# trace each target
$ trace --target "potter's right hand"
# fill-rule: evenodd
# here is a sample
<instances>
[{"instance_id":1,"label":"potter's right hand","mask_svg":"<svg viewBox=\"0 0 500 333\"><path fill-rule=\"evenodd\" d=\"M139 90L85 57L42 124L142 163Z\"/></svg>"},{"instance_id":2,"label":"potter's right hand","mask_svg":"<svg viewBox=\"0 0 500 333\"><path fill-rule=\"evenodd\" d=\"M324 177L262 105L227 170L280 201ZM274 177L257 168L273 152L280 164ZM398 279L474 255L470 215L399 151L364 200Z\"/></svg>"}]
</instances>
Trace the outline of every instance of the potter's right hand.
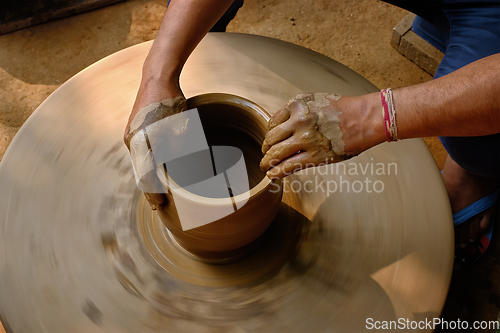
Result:
<instances>
[{"instance_id":1,"label":"potter's right hand","mask_svg":"<svg viewBox=\"0 0 500 333\"><path fill-rule=\"evenodd\" d=\"M178 78L174 80L166 80L143 76L141 84L134 105L124 132L124 141L130 152L132 161L136 174L141 174L140 169L149 169L147 165L154 162L151 157L151 152L140 148L147 145L146 139L142 131L149 125L167 117L186 110L186 102L178 82ZM166 195L158 189L159 180L156 174L156 167L153 171L149 172L137 179L139 188L142 190L152 209L155 210L167 203ZM147 190L150 189L156 189L159 191ZM136 134L140 135L133 139Z\"/></svg>"}]
</instances>

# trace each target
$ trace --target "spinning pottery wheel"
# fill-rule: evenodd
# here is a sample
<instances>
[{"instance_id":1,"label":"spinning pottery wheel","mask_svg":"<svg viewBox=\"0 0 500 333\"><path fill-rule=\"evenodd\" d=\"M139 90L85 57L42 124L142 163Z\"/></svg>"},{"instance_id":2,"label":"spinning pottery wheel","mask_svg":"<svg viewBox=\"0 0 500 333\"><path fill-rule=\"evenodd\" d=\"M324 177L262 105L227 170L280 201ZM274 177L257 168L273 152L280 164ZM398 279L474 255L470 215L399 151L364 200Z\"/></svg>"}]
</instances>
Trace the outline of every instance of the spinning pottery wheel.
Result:
<instances>
[{"instance_id":1,"label":"spinning pottery wheel","mask_svg":"<svg viewBox=\"0 0 500 333\"><path fill-rule=\"evenodd\" d=\"M48 98L20 129L0 164L0 315L7 332L142 332L357 332L365 330L366 320L422 320L440 316L451 276L453 253L452 220L446 193L437 168L423 141L419 139L380 145L344 163L306 170L286 178L282 203L277 216L252 253L232 263L221 265L207 264L186 253L174 243L137 188L127 150L122 141L122 134L139 85L142 63L152 43L147 42L116 53L94 64L66 82ZM272 114L298 93L322 91L346 95L357 95L376 91L375 87L360 76L332 60L304 48L268 38L237 34L209 34L192 54L182 74L181 85L187 97L212 92L235 94L253 101Z\"/></svg>"}]
</instances>

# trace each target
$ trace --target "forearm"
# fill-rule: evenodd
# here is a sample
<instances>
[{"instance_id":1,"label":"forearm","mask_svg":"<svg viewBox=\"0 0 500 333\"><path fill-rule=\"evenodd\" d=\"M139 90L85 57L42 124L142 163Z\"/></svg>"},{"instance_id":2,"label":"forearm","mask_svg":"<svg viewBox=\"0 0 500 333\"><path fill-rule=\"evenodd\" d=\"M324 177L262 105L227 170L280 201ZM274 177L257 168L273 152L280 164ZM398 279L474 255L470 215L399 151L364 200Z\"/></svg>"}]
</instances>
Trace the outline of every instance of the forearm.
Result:
<instances>
[{"instance_id":1,"label":"forearm","mask_svg":"<svg viewBox=\"0 0 500 333\"><path fill-rule=\"evenodd\" d=\"M155 40L146 60L143 69L143 76L159 79L170 80L179 76L183 66L190 54L205 35L224 13L232 3L232 0L172 0L166 12Z\"/></svg>"},{"instance_id":2,"label":"forearm","mask_svg":"<svg viewBox=\"0 0 500 333\"><path fill-rule=\"evenodd\" d=\"M492 134L500 132L500 53L470 64L446 76L421 84L394 90L394 101L398 130L400 138L409 138L429 136L478 136Z\"/></svg>"},{"instance_id":3,"label":"forearm","mask_svg":"<svg viewBox=\"0 0 500 333\"><path fill-rule=\"evenodd\" d=\"M232 3L232 0L172 0L165 14L157 36L144 63L141 84L125 130L124 137L126 143L129 139L129 125L139 110L151 104L178 97L183 95L179 85L179 79L180 73L187 59L196 46Z\"/></svg>"},{"instance_id":4,"label":"forearm","mask_svg":"<svg viewBox=\"0 0 500 333\"><path fill-rule=\"evenodd\" d=\"M441 78L420 84L394 90L393 95L399 139L433 136L482 136L500 132L500 53L477 61ZM342 129L346 146L344 150L356 154L385 141L386 142L380 92L356 97L342 98L339 102L340 109L346 111L342 117Z\"/></svg>"}]
</instances>

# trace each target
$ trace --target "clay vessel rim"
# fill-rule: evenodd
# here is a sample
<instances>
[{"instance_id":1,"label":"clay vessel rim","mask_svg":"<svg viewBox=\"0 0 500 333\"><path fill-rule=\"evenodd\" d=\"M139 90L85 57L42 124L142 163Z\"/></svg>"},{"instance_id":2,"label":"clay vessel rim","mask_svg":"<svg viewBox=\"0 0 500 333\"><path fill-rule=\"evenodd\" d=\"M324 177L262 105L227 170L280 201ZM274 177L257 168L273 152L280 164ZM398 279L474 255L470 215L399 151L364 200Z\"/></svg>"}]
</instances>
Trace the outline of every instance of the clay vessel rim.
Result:
<instances>
[{"instance_id":1,"label":"clay vessel rim","mask_svg":"<svg viewBox=\"0 0 500 333\"><path fill-rule=\"evenodd\" d=\"M226 93L206 93L204 94L196 95L189 98L186 101L188 108L189 109L193 103L197 105L193 107L195 108L198 106L206 104L223 104L230 105L250 111L254 111L265 120L266 126L272 116L264 109L259 105L252 101L244 97L232 94Z\"/></svg>"},{"instance_id":2,"label":"clay vessel rim","mask_svg":"<svg viewBox=\"0 0 500 333\"><path fill-rule=\"evenodd\" d=\"M179 186L171 179L167 182L167 176L164 168L158 167L157 172L161 181L163 186L167 186L170 191L182 196L187 200L198 203L203 202L214 206L231 205L244 202L264 191L268 189L271 184L276 182L276 180L272 180L266 176L256 185L248 191L234 197L218 198L211 198L198 195L188 191ZM209 104L228 104L249 111L255 117L257 114L267 124L271 116L267 111L253 101L237 95L226 93L206 93L187 98L188 108L190 103L194 103L198 105ZM173 183L173 187L168 185L169 182Z\"/></svg>"}]
</instances>

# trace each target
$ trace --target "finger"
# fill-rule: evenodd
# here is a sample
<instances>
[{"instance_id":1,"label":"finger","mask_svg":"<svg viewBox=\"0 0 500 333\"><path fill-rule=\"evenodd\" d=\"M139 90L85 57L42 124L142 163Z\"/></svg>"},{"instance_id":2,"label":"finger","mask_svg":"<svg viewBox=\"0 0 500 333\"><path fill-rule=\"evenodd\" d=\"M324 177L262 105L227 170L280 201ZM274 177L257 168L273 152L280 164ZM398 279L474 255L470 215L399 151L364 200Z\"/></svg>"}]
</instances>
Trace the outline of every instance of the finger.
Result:
<instances>
[{"instance_id":1,"label":"finger","mask_svg":"<svg viewBox=\"0 0 500 333\"><path fill-rule=\"evenodd\" d=\"M266 154L271 147L277 143L289 138L293 135L293 129L291 125L287 122L276 127L271 130L266 134L265 139L262 146L262 154Z\"/></svg>"},{"instance_id":2,"label":"finger","mask_svg":"<svg viewBox=\"0 0 500 333\"><path fill-rule=\"evenodd\" d=\"M129 135L129 124L127 123L123 136L123 140L128 149L130 150L130 141L128 137Z\"/></svg>"},{"instance_id":3,"label":"finger","mask_svg":"<svg viewBox=\"0 0 500 333\"><path fill-rule=\"evenodd\" d=\"M132 136L130 134L130 129L128 124L125 130L123 139L125 144L129 151L130 151L130 143L132 139Z\"/></svg>"},{"instance_id":4,"label":"finger","mask_svg":"<svg viewBox=\"0 0 500 333\"><path fill-rule=\"evenodd\" d=\"M275 113L270 119L268 125L268 130L270 130L281 124L290 118L290 112L286 105L284 106Z\"/></svg>"},{"instance_id":5,"label":"finger","mask_svg":"<svg viewBox=\"0 0 500 333\"><path fill-rule=\"evenodd\" d=\"M152 210L156 210L160 208L160 206L163 206L167 204L167 199L165 194L163 193L151 193L143 192L146 199L149 203Z\"/></svg>"},{"instance_id":6,"label":"finger","mask_svg":"<svg viewBox=\"0 0 500 333\"><path fill-rule=\"evenodd\" d=\"M167 203L166 197L164 191L165 191L161 181L157 174L155 169L152 170L138 177L136 173L137 184L138 188L143 192L145 197L153 210L157 209L162 205Z\"/></svg>"},{"instance_id":7,"label":"finger","mask_svg":"<svg viewBox=\"0 0 500 333\"><path fill-rule=\"evenodd\" d=\"M469 243L471 243L475 242L479 239L480 231L480 224L482 217L477 217L477 216L473 218L472 218L469 224L469 234L468 232Z\"/></svg>"},{"instance_id":8,"label":"finger","mask_svg":"<svg viewBox=\"0 0 500 333\"><path fill-rule=\"evenodd\" d=\"M309 152L305 151L290 157L283 161L279 164L269 170L266 174L269 178L282 178L305 168L310 167L317 164L312 156Z\"/></svg>"},{"instance_id":9,"label":"finger","mask_svg":"<svg viewBox=\"0 0 500 333\"><path fill-rule=\"evenodd\" d=\"M278 143L274 145L268 150L263 158L260 163L260 166L263 171L265 171L279 164L284 160L298 153L302 149L304 148L304 142L299 142L292 136L286 140Z\"/></svg>"},{"instance_id":10,"label":"finger","mask_svg":"<svg viewBox=\"0 0 500 333\"><path fill-rule=\"evenodd\" d=\"M485 211L480 223L480 233L484 233L488 230L491 223L494 223L494 217L497 210L497 205L495 205L485 210Z\"/></svg>"}]
</instances>

